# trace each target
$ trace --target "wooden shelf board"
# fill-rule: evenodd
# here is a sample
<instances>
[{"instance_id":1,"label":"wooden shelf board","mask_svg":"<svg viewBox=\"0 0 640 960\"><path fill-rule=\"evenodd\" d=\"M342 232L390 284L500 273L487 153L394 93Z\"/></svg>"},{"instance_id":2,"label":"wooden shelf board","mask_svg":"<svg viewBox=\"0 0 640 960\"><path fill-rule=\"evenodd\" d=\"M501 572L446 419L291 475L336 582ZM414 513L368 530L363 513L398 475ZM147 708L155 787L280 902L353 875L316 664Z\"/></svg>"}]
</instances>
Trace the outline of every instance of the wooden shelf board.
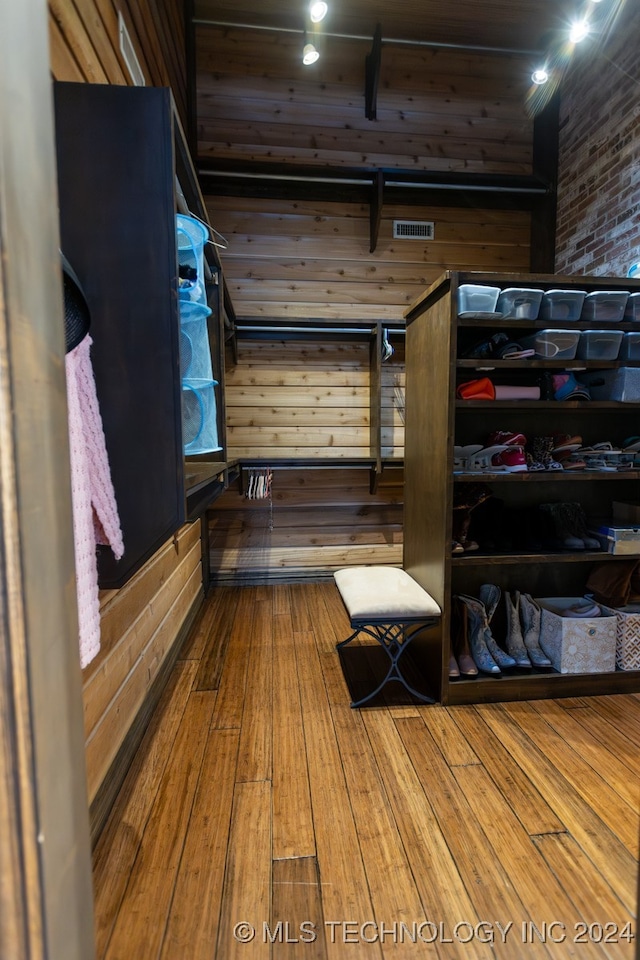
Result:
<instances>
[{"instance_id":1,"label":"wooden shelf board","mask_svg":"<svg viewBox=\"0 0 640 960\"><path fill-rule=\"evenodd\" d=\"M451 560L452 566L459 567L495 565L518 565L544 562L565 563L610 561L636 559L640 559L640 555L614 555L604 551L577 551L550 552L542 553L532 552L496 553L490 554L479 552L452 555Z\"/></svg>"},{"instance_id":2,"label":"wooden shelf board","mask_svg":"<svg viewBox=\"0 0 640 960\"><path fill-rule=\"evenodd\" d=\"M491 482L524 483L538 482L545 483L552 482L587 481L636 480L640 479L640 471L634 470L612 472L592 470L580 470L576 471L542 471L507 473L491 473L487 472L469 473L453 473L453 482Z\"/></svg>"},{"instance_id":3,"label":"wooden shelf board","mask_svg":"<svg viewBox=\"0 0 640 960\"><path fill-rule=\"evenodd\" d=\"M601 695L637 691L640 684L640 671L617 671L610 673L578 674L562 674L552 671L506 674L498 678L488 676L450 681L443 695L443 703L450 705L487 702L500 702L510 700L545 699L574 696Z\"/></svg>"}]
</instances>

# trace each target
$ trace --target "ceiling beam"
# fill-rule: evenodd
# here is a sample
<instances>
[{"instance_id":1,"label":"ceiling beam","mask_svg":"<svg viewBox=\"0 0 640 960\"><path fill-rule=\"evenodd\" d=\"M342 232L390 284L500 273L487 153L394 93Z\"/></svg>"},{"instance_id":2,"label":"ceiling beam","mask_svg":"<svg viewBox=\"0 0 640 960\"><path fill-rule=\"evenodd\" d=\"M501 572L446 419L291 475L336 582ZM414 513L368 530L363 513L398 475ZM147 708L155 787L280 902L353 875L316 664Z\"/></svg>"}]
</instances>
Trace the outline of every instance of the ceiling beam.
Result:
<instances>
[{"instance_id":1,"label":"ceiling beam","mask_svg":"<svg viewBox=\"0 0 640 960\"><path fill-rule=\"evenodd\" d=\"M373 40L373 45L370 52L365 58L365 118L371 120L375 120L377 115L377 94L381 68L381 42L382 38L381 25L382 24L378 23L375 30Z\"/></svg>"}]
</instances>

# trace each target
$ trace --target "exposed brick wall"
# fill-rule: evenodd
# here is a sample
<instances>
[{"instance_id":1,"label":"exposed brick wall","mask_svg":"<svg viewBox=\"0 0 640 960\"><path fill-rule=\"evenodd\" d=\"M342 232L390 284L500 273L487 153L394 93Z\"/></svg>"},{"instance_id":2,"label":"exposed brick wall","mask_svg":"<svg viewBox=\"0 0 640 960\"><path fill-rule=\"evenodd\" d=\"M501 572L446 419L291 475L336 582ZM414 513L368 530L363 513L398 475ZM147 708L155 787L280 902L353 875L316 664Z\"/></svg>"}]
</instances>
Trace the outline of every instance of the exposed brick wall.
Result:
<instances>
[{"instance_id":1,"label":"exposed brick wall","mask_svg":"<svg viewBox=\"0 0 640 960\"><path fill-rule=\"evenodd\" d=\"M625 276L630 263L640 260L640 56L640 11L635 11L624 24L619 24L610 42L602 49L595 46L576 51L576 61L565 78L562 93L557 224L556 272L574 275ZM598 49L597 55L590 58L589 53Z\"/></svg>"}]
</instances>

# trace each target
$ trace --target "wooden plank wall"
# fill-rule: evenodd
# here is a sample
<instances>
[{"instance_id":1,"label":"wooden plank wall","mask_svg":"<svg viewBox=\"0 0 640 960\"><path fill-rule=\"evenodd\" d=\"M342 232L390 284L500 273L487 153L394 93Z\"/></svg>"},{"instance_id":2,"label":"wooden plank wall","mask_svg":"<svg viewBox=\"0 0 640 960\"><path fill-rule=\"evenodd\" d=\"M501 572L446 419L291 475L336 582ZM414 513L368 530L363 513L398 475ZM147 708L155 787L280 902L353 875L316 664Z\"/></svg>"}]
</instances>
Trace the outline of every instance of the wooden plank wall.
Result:
<instances>
[{"instance_id":1,"label":"wooden plank wall","mask_svg":"<svg viewBox=\"0 0 640 960\"><path fill-rule=\"evenodd\" d=\"M201 524L184 526L122 589L101 594L101 622L102 644L98 657L83 671L83 694L85 721L88 801L92 806L92 826L103 816L109 771L117 777L125 746L142 708L162 670L163 664L169 662L182 631L202 599ZM124 84L131 83L119 49L118 13L121 9L148 85L171 86L182 121L186 119L186 90L183 6L180 0L138 0L49 0L50 55L53 79L65 81Z\"/></svg>"},{"instance_id":2,"label":"wooden plank wall","mask_svg":"<svg viewBox=\"0 0 640 960\"><path fill-rule=\"evenodd\" d=\"M182 124L186 125L186 84L184 11L182 0L88 0L49 0L50 51L53 77L58 80L99 83L131 84L131 80L120 51L118 32L118 12L122 13L148 86L171 86Z\"/></svg>"},{"instance_id":3,"label":"wooden plank wall","mask_svg":"<svg viewBox=\"0 0 640 960\"><path fill-rule=\"evenodd\" d=\"M324 38L321 59L311 67L302 65L302 34L207 26L201 25L196 30L199 145L200 157L240 161L257 160L359 167L407 168L415 170L461 170L488 173L530 173L532 124L524 109L531 71L522 56L482 54L383 42L375 122L364 117L364 63L372 41L332 36Z\"/></svg>"},{"instance_id":4,"label":"wooden plank wall","mask_svg":"<svg viewBox=\"0 0 640 960\"><path fill-rule=\"evenodd\" d=\"M369 473L367 469L334 467L295 470L273 469L272 500L246 500L237 486L226 491L209 514L210 555L213 582L243 582L327 575L334 570L350 564L402 564L402 469L386 468L375 494L369 493Z\"/></svg>"},{"instance_id":5,"label":"wooden plank wall","mask_svg":"<svg viewBox=\"0 0 640 960\"><path fill-rule=\"evenodd\" d=\"M402 320L404 310L446 269L485 270L528 272L530 216L526 211L384 205L376 250L370 254L368 205L322 202L227 198L207 195L208 216L228 242L228 249L219 251L237 316L281 319ZM393 240L394 219L429 220L435 223L435 240Z\"/></svg>"}]
</instances>

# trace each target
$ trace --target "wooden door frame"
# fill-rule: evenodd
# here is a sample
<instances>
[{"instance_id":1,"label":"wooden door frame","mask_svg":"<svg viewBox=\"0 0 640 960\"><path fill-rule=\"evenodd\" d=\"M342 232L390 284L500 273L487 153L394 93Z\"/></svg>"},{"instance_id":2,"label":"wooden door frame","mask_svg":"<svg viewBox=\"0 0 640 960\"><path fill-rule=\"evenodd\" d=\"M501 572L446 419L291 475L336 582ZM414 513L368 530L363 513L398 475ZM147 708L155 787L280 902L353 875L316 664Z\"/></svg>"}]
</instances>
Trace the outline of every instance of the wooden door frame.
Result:
<instances>
[{"instance_id":1,"label":"wooden door frame","mask_svg":"<svg viewBox=\"0 0 640 960\"><path fill-rule=\"evenodd\" d=\"M47 0L20 0L0 7L0 956L21 960L89 960L94 957L92 884L77 624L64 369L64 347Z\"/></svg>"}]
</instances>

